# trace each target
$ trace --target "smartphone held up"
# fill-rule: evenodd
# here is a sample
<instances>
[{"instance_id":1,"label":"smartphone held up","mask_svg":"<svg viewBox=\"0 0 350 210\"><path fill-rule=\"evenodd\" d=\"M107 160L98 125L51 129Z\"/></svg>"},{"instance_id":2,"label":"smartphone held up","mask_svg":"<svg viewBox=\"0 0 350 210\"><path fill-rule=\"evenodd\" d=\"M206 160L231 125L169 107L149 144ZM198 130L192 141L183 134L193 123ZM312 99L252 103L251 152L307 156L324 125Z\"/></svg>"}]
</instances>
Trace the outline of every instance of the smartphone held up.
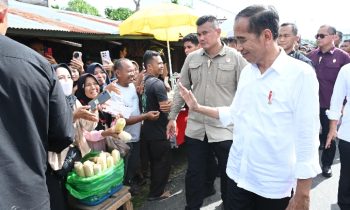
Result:
<instances>
[{"instance_id":1,"label":"smartphone held up","mask_svg":"<svg viewBox=\"0 0 350 210\"><path fill-rule=\"evenodd\" d=\"M107 49L106 51L102 51L100 52L101 56L101 60L103 65L107 65L111 63L112 62L110 57L110 53Z\"/></svg>"},{"instance_id":2,"label":"smartphone held up","mask_svg":"<svg viewBox=\"0 0 350 210\"><path fill-rule=\"evenodd\" d=\"M91 111L95 111L96 110L98 105L101 104L105 103L107 101L111 98L111 94L106 90L104 91L97 96L98 97L94 99L89 102L88 105L90 105L90 107Z\"/></svg>"},{"instance_id":3,"label":"smartphone held up","mask_svg":"<svg viewBox=\"0 0 350 210\"><path fill-rule=\"evenodd\" d=\"M52 49L53 48L47 47L44 49L44 56L47 57L52 57L53 56Z\"/></svg>"},{"instance_id":4,"label":"smartphone held up","mask_svg":"<svg viewBox=\"0 0 350 210\"><path fill-rule=\"evenodd\" d=\"M82 53L79 51L74 51L73 53L73 57L72 55L73 59L74 59L74 58L79 60L82 61Z\"/></svg>"}]
</instances>

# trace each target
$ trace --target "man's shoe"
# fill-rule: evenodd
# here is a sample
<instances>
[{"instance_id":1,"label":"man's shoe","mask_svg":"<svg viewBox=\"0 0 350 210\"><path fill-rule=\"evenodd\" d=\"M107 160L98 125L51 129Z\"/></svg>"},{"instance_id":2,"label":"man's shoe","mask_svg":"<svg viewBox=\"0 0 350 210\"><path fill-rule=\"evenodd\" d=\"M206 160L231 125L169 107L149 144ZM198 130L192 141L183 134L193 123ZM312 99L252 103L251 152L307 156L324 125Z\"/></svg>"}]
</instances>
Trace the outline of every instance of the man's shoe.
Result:
<instances>
[{"instance_id":1,"label":"man's shoe","mask_svg":"<svg viewBox=\"0 0 350 210\"><path fill-rule=\"evenodd\" d=\"M322 167L322 175L327 178L328 178L332 177L332 170L330 166L326 166Z\"/></svg>"}]
</instances>

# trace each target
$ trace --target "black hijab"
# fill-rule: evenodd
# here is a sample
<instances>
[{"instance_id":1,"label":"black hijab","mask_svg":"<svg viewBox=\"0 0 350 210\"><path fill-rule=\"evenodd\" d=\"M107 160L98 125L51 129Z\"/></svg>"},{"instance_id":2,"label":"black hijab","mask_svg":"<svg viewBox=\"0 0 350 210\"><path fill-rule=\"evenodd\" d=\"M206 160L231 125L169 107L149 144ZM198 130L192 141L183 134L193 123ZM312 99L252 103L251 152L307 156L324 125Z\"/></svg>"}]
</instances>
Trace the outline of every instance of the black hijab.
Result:
<instances>
[{"instance_id":1,"label":"black hijab","mask_svg":"<svg viewBox=\"0 0 350 210\"><path fill-rule=\"evenodd\" d=\"M88 105L88 103L93 99L88 98L85 94L85 88L84 90L85 84L85 82L88 77L90 77L94 79L97 83L98 85L98 82L96 78L93 74L88 73L84 73L86 74L81 75L77 81L77 89L75 93L75 95L81 103L83 105Z\"/></svg>"},{"instance_id":2,"label":"black hijab","mask_svg":"<svg viewBox=\"0 0 350 210\"><path fill-rule=\"evenodd\" d=\"M70 106L72 110L74 110L74 106L76 102L76 98L77 99L73 94L66 96L66 100L69 105ZM72 76L71 70L67 64L65 63L61 63L59 64L53 64L52 66L55 71L56 72L59 67L67 69L70 75Z\"/></svg>"},{"instance_id":3,"label":"black hijab","mask_svg":"<svg viewBox=\"0 0 350 210\"><path fill-rule=\"evenodd\" d=\"M110 80L109 76L107 72L100 63L94 62L87 66L86 73L88 73L94 75L94 72L96 67L100 67L102 70L106 75L106 79L105 84L100 85L101 92L102 90L103 92L103 88L109 84L110 84Z\"/></svg>"}]
</instances>

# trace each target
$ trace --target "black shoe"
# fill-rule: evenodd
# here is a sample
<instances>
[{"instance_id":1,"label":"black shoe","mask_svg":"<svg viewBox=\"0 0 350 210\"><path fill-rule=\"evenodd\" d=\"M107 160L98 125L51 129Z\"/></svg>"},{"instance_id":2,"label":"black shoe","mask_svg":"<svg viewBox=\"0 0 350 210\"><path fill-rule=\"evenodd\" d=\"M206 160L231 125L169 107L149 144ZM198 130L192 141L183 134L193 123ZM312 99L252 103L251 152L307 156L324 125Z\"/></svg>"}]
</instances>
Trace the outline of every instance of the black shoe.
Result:
<instances>
[{"instance_id":1,"label":"black shoe","mask_svg":"<svg viewBox=\"0 0 350 210\"><path fill-rule=\"evenodd\" d=\"M213 186L209 188L208 188L205 193L204 196L204 198L209 197L217 193L216 192L216 191L214 186Z\"/></svg>"},{"instance_id":2,"label":"black shoe","mask_svg":"<svg viewBox=\"0 0 350 210\"><path fill-rule=\"evenodd\" d=\"M323 167L322 168L322 176L326 177L327 178L333 177L332 176L332 170L330 166L325 166Z\"/></svg>"}]
</instances>

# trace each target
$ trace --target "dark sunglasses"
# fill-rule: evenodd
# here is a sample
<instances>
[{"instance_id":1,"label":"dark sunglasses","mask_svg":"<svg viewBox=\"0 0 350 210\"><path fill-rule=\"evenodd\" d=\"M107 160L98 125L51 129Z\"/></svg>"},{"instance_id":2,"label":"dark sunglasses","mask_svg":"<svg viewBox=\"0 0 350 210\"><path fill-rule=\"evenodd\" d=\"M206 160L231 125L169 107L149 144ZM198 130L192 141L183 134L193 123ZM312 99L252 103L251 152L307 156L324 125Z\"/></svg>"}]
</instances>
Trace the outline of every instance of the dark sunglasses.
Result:
<instances>
[{"instance_id":1,"label":"dark sunglasses","mask_svg":"<svg viewBox=\"0 0 350 210\"><path fill-rule=\"evenodd\" d=\"M322 39L326 37L326 36L330 36L326 34L316 34L315 37L315 39L321 38Z\"/></svg>"}]
</instances>

